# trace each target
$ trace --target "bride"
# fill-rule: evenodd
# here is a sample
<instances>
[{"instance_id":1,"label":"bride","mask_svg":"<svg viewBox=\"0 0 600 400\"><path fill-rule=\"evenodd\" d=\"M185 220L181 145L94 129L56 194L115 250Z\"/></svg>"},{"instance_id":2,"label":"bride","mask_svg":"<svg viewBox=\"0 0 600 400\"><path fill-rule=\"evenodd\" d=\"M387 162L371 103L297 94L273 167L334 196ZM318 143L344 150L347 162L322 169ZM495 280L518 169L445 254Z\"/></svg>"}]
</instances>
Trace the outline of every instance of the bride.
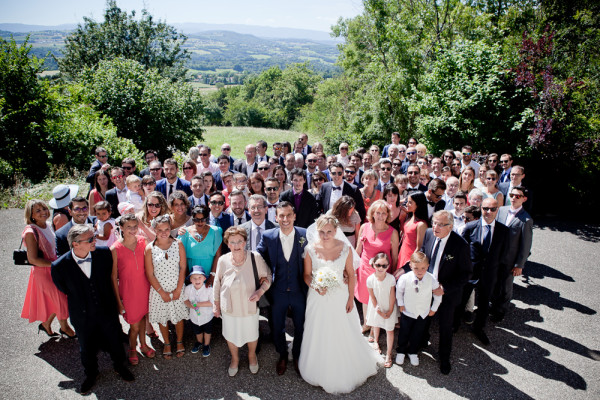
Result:
<instances>
[{"instance_id":1,"label":"bride","mask_svg":"<svg viewBox=\"0 0 600 400\"><path fill-rule=\"evenodd\" d=\"M317 237L310 237L304 260L304 279L310 287L307 300L304 333L299 360L299 369L304 380L313 385L320 386L329 393L348 393L365 382L368 377L376 374L380 358L363 337L358 314L354 306L354 287L357 282L353 265L353 256L348 243L337 238L338 222L333 216L325 214L318 218L316 222ZM317 275L330 283L326 286L313 278ZM349 277L347 285L343 281L344 269Z\"/></svg>"}]
</instances>

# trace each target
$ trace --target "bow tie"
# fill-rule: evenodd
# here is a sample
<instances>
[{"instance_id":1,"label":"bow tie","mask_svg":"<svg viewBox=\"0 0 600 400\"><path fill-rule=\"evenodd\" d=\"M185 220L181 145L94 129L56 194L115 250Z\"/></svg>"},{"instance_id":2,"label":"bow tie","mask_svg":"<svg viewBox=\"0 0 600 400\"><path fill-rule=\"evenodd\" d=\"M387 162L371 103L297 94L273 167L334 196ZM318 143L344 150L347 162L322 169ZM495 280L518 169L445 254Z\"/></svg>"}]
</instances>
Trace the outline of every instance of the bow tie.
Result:
<instances>
[{"instance_id":1,"label":"bow tie","mask_svg":"<svg viewBox=\"0 0 600 400\"><path fill-rule=\"evenodd\" d=\"M515 210L509 209L508 212L513 215L517 215L515 214L518 213L519 210Z\"/></svg>"},{"instance_id":2,"label":"bow tie","mask_svg":"<svg viewBox=\"0 0 600 400\"><path fill-rule=\"evenodd\" d=\"M335 191L336 190L341 190L341 187L339 187L334 186L331 188Z\"/></svg>"},{"instance_id":3,"label":"bow tie","mask_svg":"<svg viewBox=\"0 0 600 400\"><path fill-rule=\"evenodd\" d=\"M268 209L275 207L277 207L277 204L268 204Z\"/></svg>"},{"instance_id":4,"label":"bow tie","mask_svg":"<svg viewBox=\"0 0 600 400\"><path fill-rule=\"evenodd\" d=\"M87 262L91 262L93 258L89 257L88 258L80 260L79 260L76 262L80 265Z\"/></svg>"},{"instance_id":5,"label":"bow tie","mask_svg":"<svg viewBox=\"0 0 600 400\"><path fill-rule=\"evenodd\" d=\"M126 193L127 191L127 187L123 188L125 189L119 190L120 189L116 188L117 193Z\"/></svg>"},{"instance_id":6,"label":"bow tie","mask_svg":"<svg viewBox=\"0 0 600 400\"><path fill-rule=\"evenodd\" d=\"M419 188L415 188L407 187L407 188L406 190L410 192L411 191L417 191L418 189Z\"/></svg>"},{"instance_id":7,"label":"bow tie","mask_svg":"<svg viewBox=\"0 0 600 400\"><path fill-rule=\"evenodd\" d=\"M427 203L431 206L435 207L435 205L436 203L432 201L427 201Z\"/></svg>"}]
</instances>

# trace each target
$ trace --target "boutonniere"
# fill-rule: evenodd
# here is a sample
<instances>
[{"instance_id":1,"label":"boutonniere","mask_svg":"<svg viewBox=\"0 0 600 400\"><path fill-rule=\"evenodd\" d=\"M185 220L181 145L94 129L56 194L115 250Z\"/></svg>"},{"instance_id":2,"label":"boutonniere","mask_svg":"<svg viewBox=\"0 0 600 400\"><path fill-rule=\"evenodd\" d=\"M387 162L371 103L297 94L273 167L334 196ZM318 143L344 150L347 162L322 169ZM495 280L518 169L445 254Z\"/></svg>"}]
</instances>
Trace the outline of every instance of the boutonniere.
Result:
<instances>
[{"instance_id":1,"label":"boutonniere","mask_svg":"<svg viewBox=\"0 0 600 400\"><path fill-rule=\"evenodd\" d=\"M455 258L451 255L446 255L445 260L446 261L450 261L454 259Z\"/></svg>"},{"instance_id":2,"label":"boutonniere","mask_svg":"<svg viewBox=\"0 0 600 400\"><path fill-rule=\"evenodd\" d=\"M301 247L305 247L304 246L306 242L306 238L305 237L302 237L299 239L299 243Z\"/></svg>"}]
</instances>

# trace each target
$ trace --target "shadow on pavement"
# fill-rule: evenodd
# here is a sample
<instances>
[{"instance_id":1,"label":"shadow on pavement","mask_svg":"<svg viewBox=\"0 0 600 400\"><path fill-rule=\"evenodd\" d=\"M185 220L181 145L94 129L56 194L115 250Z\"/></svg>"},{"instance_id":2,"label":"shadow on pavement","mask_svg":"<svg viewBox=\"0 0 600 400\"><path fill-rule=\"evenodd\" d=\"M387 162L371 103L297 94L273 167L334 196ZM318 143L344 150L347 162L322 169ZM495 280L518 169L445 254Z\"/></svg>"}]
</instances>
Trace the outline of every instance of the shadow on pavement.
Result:
<instances>
[{"instance_id":1,"label":"shadow on pavement","mask_svg":"<svg viewBox=\"0 0 600 400\"><path fill-rule=\"evenodd\" d=\"M528 261L525 266L526 273L523 275L525 279L525 283L529 285L533 283L527 278L535 278L539 279L548 278L552 278L561 280L569 282L576 282L571 276L567 275L560 271L541 263L534 262Z\"/></svg>"},{"instance_id":2,"label":"shadow on pavement","mask_svg":"<svg viewBox=\"0 0 600 400\"><path fill-rule=\"evenodd\" d=\"M547 229L552 231L567 232L577 236L580 240L596 243L600 242L600 226L573 221L568 221L555 218L542 218L534 220L534 227L543 230Z\"/></svg>"}]
</instances>

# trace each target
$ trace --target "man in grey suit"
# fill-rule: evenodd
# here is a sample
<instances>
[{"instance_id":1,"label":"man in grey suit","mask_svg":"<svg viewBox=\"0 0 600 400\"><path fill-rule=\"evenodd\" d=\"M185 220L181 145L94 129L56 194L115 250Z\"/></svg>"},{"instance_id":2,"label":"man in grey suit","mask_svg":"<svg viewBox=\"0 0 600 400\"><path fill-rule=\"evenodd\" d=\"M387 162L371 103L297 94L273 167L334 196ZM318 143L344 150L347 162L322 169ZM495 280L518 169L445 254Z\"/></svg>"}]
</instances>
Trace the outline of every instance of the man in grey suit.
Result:
<instances>
[{"instance_id":1,"label":"man in grey suit","mask_svg":"<svg viewBox=\"0 0 600 400\"><path fill-rule=\"evenodd\" d=\"M250 213L251 220L240 225L246 230L247 234L246 249L248 250L255 251L260 241L265 230L276 228L278 225L266 219L267 209L267 200L264 196L257 194L250 195L248 202L248 209Z\"/></svg>"},{"instance_id":2,"label":"man in grey suit","mask_svg":"<svg viewBox=\"0 0 600 400\"><path fill-rule=\"evenodd\" d=\"M500 322L504 317L508 309L512 295L514 277L522 275L522 271L529 256L532 244L533 228L533 221L530 215L523 208L523 203L527 201L528 190L522 186L516 186L511 189L509 196L512 205L499 208L496 220L503 224L509 228L509 240L508 249L506 255L507 267L499 269L498 279L492 299L492 307L490 313L492 322Z\"/></svg>"}]
</instances>

